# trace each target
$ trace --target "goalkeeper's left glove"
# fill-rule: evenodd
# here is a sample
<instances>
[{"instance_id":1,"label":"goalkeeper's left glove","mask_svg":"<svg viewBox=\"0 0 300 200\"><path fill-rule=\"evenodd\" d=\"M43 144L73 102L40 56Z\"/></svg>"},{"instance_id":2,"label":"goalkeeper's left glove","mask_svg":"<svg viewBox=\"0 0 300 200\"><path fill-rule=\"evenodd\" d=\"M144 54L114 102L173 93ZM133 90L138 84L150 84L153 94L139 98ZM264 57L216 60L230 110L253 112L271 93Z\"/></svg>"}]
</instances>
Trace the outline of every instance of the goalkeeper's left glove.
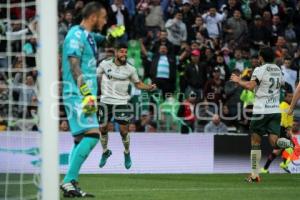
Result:
<instances>
[{"instance_id":1,"label":"goalkeeper's left glove","mask_svg":"<svg viewBox=\"0 0 300 200\"><path fill-rule=\"evenodd\" d=\"M88 115L90 115L97 112L97 100L95 96L91 94L91 92L87 85L85 84L84 84L80 87L80 91L83 96L82 102L82 106L83 112L84 113Z\"/></svg>"}]
</instances>

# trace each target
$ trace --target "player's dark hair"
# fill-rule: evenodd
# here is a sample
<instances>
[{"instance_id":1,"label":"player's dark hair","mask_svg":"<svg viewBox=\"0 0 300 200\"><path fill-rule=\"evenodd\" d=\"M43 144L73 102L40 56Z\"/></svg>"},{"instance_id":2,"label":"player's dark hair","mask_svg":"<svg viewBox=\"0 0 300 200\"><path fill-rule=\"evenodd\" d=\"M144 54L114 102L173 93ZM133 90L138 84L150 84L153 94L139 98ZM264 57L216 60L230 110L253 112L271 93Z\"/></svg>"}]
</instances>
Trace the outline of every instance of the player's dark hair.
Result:
<instances>
[{"instance_id":1,"label":"player's dark hair","mask_svg":"<svg viewBox=\"0 0 300 200\"><path fill-rule=\"evenodd\" d=\"M115 49L118 50L123 48L127 49L128 47L129 46L125 43L121 43L123 42L119 43L121 42L117 42L114 46Z\"/></svg>"},{"instance_id":2,"label":"player's dark hair","mask_svg":"<svg viewBox=\"0 0 300 200\"><path fill-rule=\"evenodd\" d=\"M82 18L85 19L86 19L91 16L91 15L96 13L99 12L100 8L101 9L105 7L101 4L97 2L91 2L87 4L86 4L82 10Z\"/></svg>"},{"instance_id":3,"label":"player's dark hair","mask_svg":"<svg viewBox=\"0 0 300 200\"><path fill-rule=\"evenodd\" d=\"M262 47L259 52L259 56L261 56L264 60L267 63L271 63L273 62L275 57L273 49L270 47Z\"/></svg>"}]
</instances>

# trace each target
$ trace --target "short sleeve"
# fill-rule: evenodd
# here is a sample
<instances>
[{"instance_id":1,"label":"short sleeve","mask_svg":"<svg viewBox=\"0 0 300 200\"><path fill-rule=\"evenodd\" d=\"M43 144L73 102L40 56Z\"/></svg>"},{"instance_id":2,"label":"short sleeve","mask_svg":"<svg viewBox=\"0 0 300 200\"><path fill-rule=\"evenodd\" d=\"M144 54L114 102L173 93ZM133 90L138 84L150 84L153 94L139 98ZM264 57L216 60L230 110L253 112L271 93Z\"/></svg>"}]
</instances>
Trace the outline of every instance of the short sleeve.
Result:
<instances>
[{"instance_id":1,"label":"short sleeve","mask_svg":"<svg viewBox=\"0 0 300 200\"><path fill-rule=\"evenodd\" d=\"M80 31L76 31L70 38L66 45L67 49L67 53L68 57L76 57L80 58L82 56L83 52L83 47L84 45L82 39L81 41L81 36L82 32Z\"/></svg>"},{"instance_id":2,"label":"short sleeve","mask_svg":"<svg viewBox=\"0 0 300 200\"><path fill-rule=\"evenodd\" d=\"M104 69L103 62L100 62L97 68L97 75L101 75L105 72Z\"/></svg>"},{"instance_id":3,"label":"short sleeve","mask_svg":"<svg viewBox=\"0 0 300 200\"><path fill-rule=\"evenodd\" d=\"M263 68L255 68L252 75L251 80L252 81L256 81L257 85L258 84L261 82L263 74L262 71L264 70L260 70Z\"/></svg>"},{"instance_id":4,"label":"short sleeve","mask_svg":"<svg viewBox=\"0 0 300 200\"><path fill-rule=\"evenodd\" d=\"M133 83L137 83L141 81L140 80L137 73L136 69L133 67L132 68L132 72L130 78L130 79Z\"/></svg>"}]
</instances>

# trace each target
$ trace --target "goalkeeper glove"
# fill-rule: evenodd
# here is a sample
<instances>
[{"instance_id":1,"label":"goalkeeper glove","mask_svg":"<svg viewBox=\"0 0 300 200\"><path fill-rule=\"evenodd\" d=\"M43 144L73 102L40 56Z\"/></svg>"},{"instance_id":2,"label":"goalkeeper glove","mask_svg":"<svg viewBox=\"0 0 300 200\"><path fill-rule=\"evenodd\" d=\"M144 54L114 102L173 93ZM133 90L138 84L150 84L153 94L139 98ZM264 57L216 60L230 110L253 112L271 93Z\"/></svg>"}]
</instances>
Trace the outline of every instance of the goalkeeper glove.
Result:
<instances>
[{"instance_id":1,"label":"goalkeeper glove","mask_svg":"<svg viewBox=\"0 0 300 200\"><path fill-rule=\"evenodd\" d=\"M90 115L94 113L96 113L97 109L97 101L95 96L91 94L91 92L87 85L85 84L84 84L80 87L80 91L83 96L82 102L82 106L83 112L84 113L88 115Z\"/></svg>"},{"instance_id":2,"label":"goalkeeper glove","mask_svg":"<svg viewBox=\"0 0 300 200\"><path fill-rule=\"evenodd\" d=\"M125 33L125 26L123 25L114 25L112 26L108 29L106 38L109 43L113 43L113 41L117 38L118 38L122 37Z\"/></svg>"}]
</instances>

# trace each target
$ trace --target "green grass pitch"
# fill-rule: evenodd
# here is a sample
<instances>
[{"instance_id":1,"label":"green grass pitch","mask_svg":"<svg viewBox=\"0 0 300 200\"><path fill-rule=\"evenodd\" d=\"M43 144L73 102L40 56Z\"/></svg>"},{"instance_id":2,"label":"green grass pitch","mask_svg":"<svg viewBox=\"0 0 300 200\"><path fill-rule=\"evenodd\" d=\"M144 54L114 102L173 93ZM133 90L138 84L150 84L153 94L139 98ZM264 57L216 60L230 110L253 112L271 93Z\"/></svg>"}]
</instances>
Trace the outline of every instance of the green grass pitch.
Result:
<instances>
[{"instance_id":1,"label":"green grass pitch","mask_svg":"<svg viewBox=\"0 0 300 200\"><path fill-rule=\"evenodd\" d=\"M271 174L262 176L262 182L258 183L246 183L244 180L246 174L212 174L208 175L198 174L130 174L122 175L119 174L113 175L80 175L80 185L85 191L96 195L96 200L286 200L292 200L300 199L300 174Z\"/></svg>"},{"instance_id":2,"label":"green grass pitch","mask_svg":"<svg viewBox=\"0 0 300 200\"><path fill-rule=\"evenodd\" d=\"M246 183L244 180L247 174L95 174L91 175L80 175L80 187L85 191L97 196L92 200L295 200L300 199L300 174L274 174L262 175L262 182L258 183ZM34 197L37 193L36 187L32 183L33 175L26 175L22 176L15 174L10 174L8 181L11 184L3 184L7 178L6 174L0 174L0 200L3 200L5 192L9 200L14 200L21 199L20 196ZM61 200L71 199L69 198L63 198L60 191ZM20 183L21 179L23 183L21 187ZM37 199L35 198L27 198L30 199Z\"/></svg>"}]
</instances>

